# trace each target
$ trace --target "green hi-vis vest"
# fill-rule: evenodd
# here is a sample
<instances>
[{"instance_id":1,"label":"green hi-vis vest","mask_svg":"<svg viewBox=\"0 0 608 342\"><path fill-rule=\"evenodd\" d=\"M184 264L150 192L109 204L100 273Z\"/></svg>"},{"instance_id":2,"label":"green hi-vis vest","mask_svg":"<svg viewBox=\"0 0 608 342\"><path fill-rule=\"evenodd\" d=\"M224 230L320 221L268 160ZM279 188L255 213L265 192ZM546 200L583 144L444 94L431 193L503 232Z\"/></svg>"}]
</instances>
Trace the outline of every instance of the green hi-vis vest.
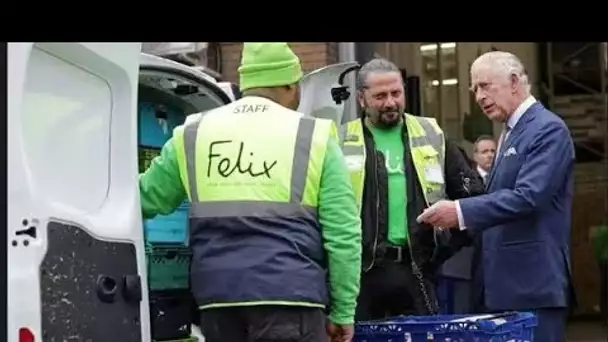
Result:
<instances>
[{"instance_id":1,"label":"green hi-vis vest","mask_svg":"<svg viewBox=\"0 0 608 342\"><path fill-rule=\"evenodd\" d=\"M190 223L190 239L193 252L191 282L192 291L201 308L252 305L298 305L323 307L327 302L327 288L324 269L324 253L320 226L317 219L317 209L322 170L328 142L331 136L338 136L332 121L309 118L261 97L247 96L231 104L189 118L183 126L176 129L174 134L181 177L191 202Z\"/></svg>"},{"instance_id":2,"label":"green hi-vis vest","mask_svg":"<svg viewBox=\"0 0 608 342\"><path fill-rule=\"evenodd\" d=\"M416 174L421 185L426 203L430 205L445 197L444 163L445 159L445 141L443 132L434 118L422 117L405 114L405 123L408 133L409 145ZM343 129L344 133L342 146L347 166L349 170L353 187L361 211L365 176L365 166L366 152L364 138L363 121L359 118L344 125Z\"/></svg>"}]
</instances>

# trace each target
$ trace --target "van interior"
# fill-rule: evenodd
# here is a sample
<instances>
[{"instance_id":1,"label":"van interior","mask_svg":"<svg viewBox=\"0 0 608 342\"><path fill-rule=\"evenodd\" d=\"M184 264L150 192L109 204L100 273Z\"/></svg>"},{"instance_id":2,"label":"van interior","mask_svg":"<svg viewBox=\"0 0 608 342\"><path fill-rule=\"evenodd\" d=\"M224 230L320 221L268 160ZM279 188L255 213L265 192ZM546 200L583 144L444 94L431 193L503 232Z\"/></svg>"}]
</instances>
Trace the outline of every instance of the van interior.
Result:
<instances>
[{"instance_id":1,"label":"van interior","mask_svg":"<svg viewBox=\"0 0 608 342\"><path fill-rule=\"evenodd\" d=\"M198 324L197 310L189 290L189 267L191 254L188 249L188 203L184 202L173 214L144 221L144 236L146 244L146 260L148 275L150 310L152 335L153 341L183 340L191 337L191 323ZM147 70L142 67L139 78L138 101L138 142L139 172L145 172L153 158L159 155L162 147L172 135L173 129L183 123L187 115L208 110L225 104L227 100L217 95L217 90L194 80L157 70Z\"/></svg>"}]
</instances>

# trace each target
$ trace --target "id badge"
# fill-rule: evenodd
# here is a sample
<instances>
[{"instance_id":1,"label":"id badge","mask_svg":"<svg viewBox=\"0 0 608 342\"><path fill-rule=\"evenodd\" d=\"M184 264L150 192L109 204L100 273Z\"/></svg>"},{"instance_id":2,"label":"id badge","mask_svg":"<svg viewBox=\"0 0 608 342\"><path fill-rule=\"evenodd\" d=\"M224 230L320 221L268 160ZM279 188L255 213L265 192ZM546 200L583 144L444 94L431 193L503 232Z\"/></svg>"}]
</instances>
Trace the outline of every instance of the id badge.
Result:
<instances>
[{"instance_id":1,"label":"id badge","mask_svg":"<svg viewBox=\"0 0 608 342\"><path fill-rule=\"evenodd\" d=\"M425 168L425 178L428 182L438 184L444 184L444 178L443 173L441 167L437 166L433 166L435 167L429 167Z\"/></svg>"},{"instance_id":2,"label":"id badge","mask_svg":"<svg viewBox=\"0 0 608 342\"><path fill-rule=\"evenodd\" d=\"M345 156L345 162L348 170L352 172L353 171L358 171L363 169L364 168L365 158L363 155L352 155L350 156Z\"/></svg>"}]
</instances>

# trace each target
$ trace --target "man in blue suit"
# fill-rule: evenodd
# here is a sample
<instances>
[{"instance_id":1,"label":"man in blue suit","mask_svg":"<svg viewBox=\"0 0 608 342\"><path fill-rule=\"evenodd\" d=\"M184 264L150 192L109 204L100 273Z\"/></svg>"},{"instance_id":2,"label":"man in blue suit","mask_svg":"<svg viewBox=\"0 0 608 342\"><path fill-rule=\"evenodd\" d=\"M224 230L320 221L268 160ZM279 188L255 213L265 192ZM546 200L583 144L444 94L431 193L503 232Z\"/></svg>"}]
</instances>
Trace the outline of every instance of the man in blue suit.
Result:
<instances>
[{"instance_id":1,"label":"man in blue suit","mask_svg":"<svg viewBox=\"0 0 608 342\"><path fill-rule=\"evenodd\" d=\"M515 310L536 312L539 323L535 330L535 340L542 342L563 342L568 305L574 298L572 289L570 251L571 217L573 186L574 147L568 128L562 120L531 96L528 76L520 60L510 52L492 51L481 56L471 65L471 81L476 100L490 119L504 124L504 129L499 139L496 157L487 184L487 194L455 201L441 201L428 208L418 219L440 229L454 228L482 234L482 263L478 276L482 277L483 293L484 307L491 312Z\"/></svg>"}]
</instances>

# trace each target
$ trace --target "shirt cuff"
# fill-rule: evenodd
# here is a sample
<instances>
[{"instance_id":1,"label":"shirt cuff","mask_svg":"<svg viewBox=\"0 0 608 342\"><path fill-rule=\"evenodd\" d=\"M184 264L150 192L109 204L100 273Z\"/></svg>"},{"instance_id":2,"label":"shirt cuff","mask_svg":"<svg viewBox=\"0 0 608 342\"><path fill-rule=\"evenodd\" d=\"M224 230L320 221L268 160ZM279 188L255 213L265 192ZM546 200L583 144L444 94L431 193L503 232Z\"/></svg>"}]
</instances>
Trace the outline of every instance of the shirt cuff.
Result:
<instances>
[{"instance_id":1,"label":"shirt cuff","mask_svg":"<svg viewBox=\"0 0 608 342\"><path fill-rule=\"evenodd\" d=\"M458 221L459 226L460 230L465 230L467 229L465 224L462 212L459 201L457 200L456 199L455 204L457 213Z\"/></svg>"}]
</instances>

